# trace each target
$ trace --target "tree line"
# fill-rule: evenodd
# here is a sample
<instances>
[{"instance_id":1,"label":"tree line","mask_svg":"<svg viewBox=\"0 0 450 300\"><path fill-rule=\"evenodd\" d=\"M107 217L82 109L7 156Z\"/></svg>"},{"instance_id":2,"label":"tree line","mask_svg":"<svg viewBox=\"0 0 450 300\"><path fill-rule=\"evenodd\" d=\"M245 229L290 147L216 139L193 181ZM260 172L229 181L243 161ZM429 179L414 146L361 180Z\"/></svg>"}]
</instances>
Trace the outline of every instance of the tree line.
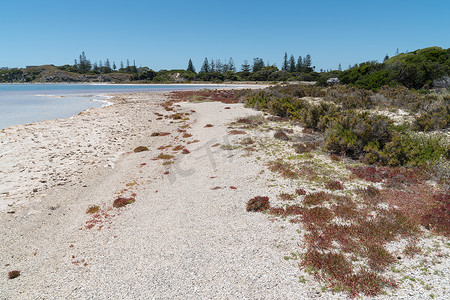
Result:
<instances>
[{"instance_id":1,"label":"tree line","mask_svg":"<svg viewBox=\"0 0 450 300\"><path fill-rule=\"evenodd\" d=\"M66 65L58 67L60 69L65 71L83 74L91 73L92 74L104 74L116 72L133 73L138 73L138 67L137 69L134 59L133 61L133 65L130 65L129 59L126 60L126 66L122 60L118 67L113 60L112 64L108 58L103 62L101 59L98 63L96 61L92 63L90 59L87 58L84 51L80 54L78 59L74 59L74 65Z\"/></svg>"}]
</instances>

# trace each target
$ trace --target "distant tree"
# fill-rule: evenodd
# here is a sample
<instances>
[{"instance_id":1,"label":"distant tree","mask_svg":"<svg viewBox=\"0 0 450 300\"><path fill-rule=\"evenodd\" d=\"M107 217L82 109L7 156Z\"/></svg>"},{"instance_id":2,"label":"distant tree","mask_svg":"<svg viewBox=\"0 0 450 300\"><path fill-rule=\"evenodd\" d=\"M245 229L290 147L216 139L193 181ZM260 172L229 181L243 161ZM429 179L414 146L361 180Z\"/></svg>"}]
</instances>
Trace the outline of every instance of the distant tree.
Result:
<instances>
[{"instance_id":1,"label":"distant tree","mask_svg":"<svg viewBox=\"0 0 450 300\"><path fill-rule=\"evenodd\" d=\"M285 52L284 57L284 59L282 69L284 71L288 71L288 57L287 52Z\"/></svg>"},{"instance_id":2,"label":"distant tree","mask_svg":"<svg viewBox=\"0 0 450 300\"><path fill-rule=\"evenodd\" d=\"M92 69L94 73L99 73L99 68L97 64L97 62L94 62Z\"/></svg>"},{"instance_id":3,"label":"distant tree","mask_svg":"<svg viewBox=\"0 0 450 300\"><path fill-rule=\"evenodd\" d=\"M115 63L114 61L112 66L113 70L116 70L117 68Z\"/></svg>"},{"instance_id":4,"label":"distant tree","mask_svg":"<svg viewBox=\"0 0 450 300\"><path fill-rule=\"evenodd\" d=\"M309 54L307 54L303 61L303 66L306 72L310 72L312 71L311 64L312 64L311 57Z\"/></svg>"},{"instance_id":5,"label":"distant tree","mask_svg":"<svg viewBox=\"0 0 450 300\"><path fill-rule=\"evenodd\" d=\"M120 63L120 69L124 69L124 64L122 60Z\"/></svg>"},{"instance_id":6,"label":"distant tree","mask_svg":"<svg viewBox=\"0 0 450 300\"><path fill-rule=\"evenodd\" d=\"M241 66L241 71L244 72L250 72L250 65L248 61L246 60L244 60L244 62Z\"/></svg>"},{"instance_id":7,"label":"distant tree","mask_svg":"<svg viewBox=\"0 0 450 300\"><path fill-rule=\"evenodd\" d=\"M127 59L126 64L127 69L129 69L130 66L129 59Z\"/></svg>"},{"instance_id":8,"label":"distant tree","mask_svg":"<svg viewBox=\"0 0 450 300\"><path fill-rule=\"evenodd\" d=\"M262 67L263 69L265 65L263 59L261 58L254 58L254 60L252 70L253 72L257 72L261 70L262 70Z\"/></svg>"},{"instance_id":9,"label":"distant tree","mask_svg":"<svg viewBox=\"0 0 450 300\"><path fill-rule=\"evenodd\" d=\"M224 73L225 72L224 67L224 66L219 58L218 60L217 58L216 63L216 71L222 73Z\"/></svg>"},{"instance_id":10,"label":"distant tree","mask_svg":"<svg viewBox=\"0 0 450 300\"><path fill-rule=\"evenodd\" d=\"M389 55L387 53L386 56L384 58L383 62L385 62L389 59Z\"/></svg>"},{"instance_id":11,"label":"distant tree","mask_svg":"<svg viewBox=\"0 0 450 300\"><path fill-rule=\"evenodd\" d=\"M210 66L210 73L212 73L216 72L216 68L215 64L214 59L211 59Z\"/></svg>"},{"instance_id":12,"label":"distant tree","mask_svg":"<svg viewBox=\"0 0 450 300\"><path fill-rule=\"evenodd\" d=\"M86 73L90 71L91 69L91 62L87 59L84 51L83 51L79 58L78 71L78 72L82 73Z\"/></svg>"},{"instance_id":13,"label":"distant tree","mask_svg":"<svg viewBox=\"0 0 450 300\"><path fill-rule=\"evenodd\" d=\"M303 70L303 61L301 56L299 56L297 61L296 68L296 72L302 72Z\"/></svg>"},{"instance_id":14,"label":"distant tree","mask_svg":"<svg viewBox=\"0 0 450 300\"><path fill-rule=\"evenodd\" d=\"M228 70L234 72L236 72L236 69L234 61L232 57L230 57L228 63Z\"/></svg>"},{"instance_id":15,"label":"distant tree","mask_svg":"<svg viewBox=\"0 0 450 300\"><path fill-rule=\"evenodd\" d=\"M296 65L294 56L292 55L291 55L289 60L288 71L292 73L293 72L295 72Z\"/></svg>"},{"instance_id":16,"label":"distant tree","mask_svg":"<svg viewBox=\"0 0 450 300\"><path fill-rule=\"evenodd\" d=\"M342 71L342 67L340 63L339 62L338 70L341 71Z\"/></svg>"},{"instance_id":17,"label":"distant tree","mask_svg":"<svg viewBox=\"0 0 450 300\"><path fill-rule=\"evenodd\" d=\"M99 62L99 68L102 68L103 66L103 64L101 60Z\"/></svg>"},{"instance_id":18,"label":"distant tree","mask_svg":"<svg viewBox=\"0 0 450 300\"><path fill-rule=\"evenodd\" d=\"M187 70L188 71L192 71L190 72L196 73L196 71L191 59L189 59Z\"/></svg>"},{"instance_id":19,"label":"distant tree","mask_svg":"<svg viewBox=\"0 0 450 300\"><path fill-rule=\"evenodd\" d=\"M111 69L111 67L109 59L107 58L105 63L105 67L109 69Z\"/></svg>"},{"instance_id":20,"label":"distant tree","mask_svg":"<svg viewBox=\"0 0 450 300\"><path fill-rule=\"evenodd\" d=\"M136 69L136 64L134 59L133 61L133 65Z\"/></svg>"},{"instance_id":21,"label":"distant tree","mask_svg":"<svg viewBox=\"0 0 450 300\"><path fill-rule=\"evenodd\" d=\"M210 68L209 63L207 58L205 58L204 62L201 68L201 71L200 72L204 73L208 73L210 72Z\"/></svg>"},{"instance_id":22,"label":"distant tree","mask_svg":"<svg viewBox=\"0 0 450 300\"><path fill-rule=\"evenodd\" d=\"M397 48L395 54L395 55L399 55L399 48Z\"/></svg>"}]
</instances>

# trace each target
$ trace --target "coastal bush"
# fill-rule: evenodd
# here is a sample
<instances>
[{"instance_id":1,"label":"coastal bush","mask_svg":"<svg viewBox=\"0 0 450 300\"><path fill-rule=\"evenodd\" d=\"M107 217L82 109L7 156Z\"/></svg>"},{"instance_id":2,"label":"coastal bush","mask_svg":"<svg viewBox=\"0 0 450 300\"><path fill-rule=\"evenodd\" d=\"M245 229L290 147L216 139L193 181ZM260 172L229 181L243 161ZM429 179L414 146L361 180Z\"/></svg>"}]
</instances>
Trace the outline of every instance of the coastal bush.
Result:
<instances>
[{"instance_id":1,"label":"coastal bush","mask_svg":"<svg viewBox=\"0 0 450 300\"><path fill-rule=\"evenodd\" d=\"M448 101L447 104L443 104L435 108L431 111L424 113L415 119L412 126L413 130L428 131L446 129L450 128L450 105Z\"/></svg>"}]
</instances>

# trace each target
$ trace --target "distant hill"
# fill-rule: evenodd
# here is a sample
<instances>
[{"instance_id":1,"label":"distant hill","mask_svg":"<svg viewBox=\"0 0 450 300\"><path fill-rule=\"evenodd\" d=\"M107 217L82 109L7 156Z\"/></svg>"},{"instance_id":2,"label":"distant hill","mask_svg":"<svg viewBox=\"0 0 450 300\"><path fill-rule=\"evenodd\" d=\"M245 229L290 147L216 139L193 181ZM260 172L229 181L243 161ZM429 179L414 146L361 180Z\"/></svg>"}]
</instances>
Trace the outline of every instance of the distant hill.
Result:
<instances>
[{"instance_id":1,"label":"distant hill","mask_svg":"<svg viewBox=\"0 0 450 300\"><path fill-rule=\"evenodd\" d=\"M112 82L116 83L123 82L129 82L133 74L121 73L118 72L106 74L80 74L61 70L52 65L44 65L42 66L31 66L20 69L14 69L0 70L0 83L39 83L62 82Z\"/></svg>"},{"instance_id":2,"label":"distant hill","mask_svg":"<svg viewBox=\"0 0 450 300\"><path fill-rule=\"evenodd\" d=\"M404 85L405 87L417 89L423 88L442 87L450 87L450 49L445 49L438 47L428 47L430 48L419 49L412 52L400 54L388 59L382 63L374 62L375 61L362 63L352 68L341 73L340 78L341 82L345 84L352 84L363 88L375 90L384 85Z\"/></svg>"}]
</instances>

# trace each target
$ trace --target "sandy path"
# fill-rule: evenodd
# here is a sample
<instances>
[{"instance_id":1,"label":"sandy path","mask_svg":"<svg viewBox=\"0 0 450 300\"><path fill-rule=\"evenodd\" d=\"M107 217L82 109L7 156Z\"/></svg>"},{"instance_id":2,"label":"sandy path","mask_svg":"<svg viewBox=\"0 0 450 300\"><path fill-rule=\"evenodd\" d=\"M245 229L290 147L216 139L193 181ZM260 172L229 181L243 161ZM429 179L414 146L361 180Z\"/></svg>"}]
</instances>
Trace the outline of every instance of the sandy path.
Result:
<instances>
[{"instance_id":1,"label":"sandy path","mask_svg":"<svg viewBox=\"0 0 450 300\"><path fill-rule=\"evenodd\" d=\"M298 282L298 269L294 262L282 258L298 248L295 227L282 229L279 224L268 222L265 215L245 212L246 201L255 196L270 193L260 172L264 167L253 162L247 157L211 146L218 142L224 144L233 137L227 135L227 123L237 117L256 113L239 105L227 105L220 103L181 104L180 111L187 112L195 110L190 119L178 124L166 118L157 121L154 112L168 114L153 104L145 103L147 98L151 103L161 101L161 95L156 96L141 94L138 101L87 113L84 121L78 124L79 117L65 127L66 120L40 125L42 130L64 128L66 143L77 135L70 130L82 124L88 128L102 120L107 123L96 126L112 143L107 151L86 168L82 149L69 156L79 166L74 173L67 174L69 179L65 185L55 184L41 192L32 193L31 204L23 205L14 204L6 209L16 213L1 212L0 249L0 299L107 299L188 298L192 299L259 298L293 299L310 298L316 294ZM191 154L178 154L174 164L163 166L161 160L151 160L161 153L176 153L170 150L157 150L161 145L185 145ZM112 201L120 195L126 197L136 193L136 202L122 209L111 209ZM92 216L85 213L89 205L100 205L102 214L91 224ZM6 273L14 268L22 271L20 278L11 280L6 279ZM129 152L137 145L149 146L150 151L138 153ZM184 124L189 125L187 131L192 137L182 138L184 133L176 131ZM151 137L151 133L157 131L172 132L169 136ZM103 166L114 161L116 153L122 153L113 168ZM92 148L105 144L104 136L101 142L91 141ZM115 129L108 126L119 120L122 124ZM98 131L93 130L85 133L89 138ZM62 153L60 149L53 152L58 158ZM141 125L135 132L132 125ZM95 225L90 230L85 227L90 224ZM207 123L215 127L204 128ZM67 163L62 163L62 173Z\"/></svg>"}]
</instances>

